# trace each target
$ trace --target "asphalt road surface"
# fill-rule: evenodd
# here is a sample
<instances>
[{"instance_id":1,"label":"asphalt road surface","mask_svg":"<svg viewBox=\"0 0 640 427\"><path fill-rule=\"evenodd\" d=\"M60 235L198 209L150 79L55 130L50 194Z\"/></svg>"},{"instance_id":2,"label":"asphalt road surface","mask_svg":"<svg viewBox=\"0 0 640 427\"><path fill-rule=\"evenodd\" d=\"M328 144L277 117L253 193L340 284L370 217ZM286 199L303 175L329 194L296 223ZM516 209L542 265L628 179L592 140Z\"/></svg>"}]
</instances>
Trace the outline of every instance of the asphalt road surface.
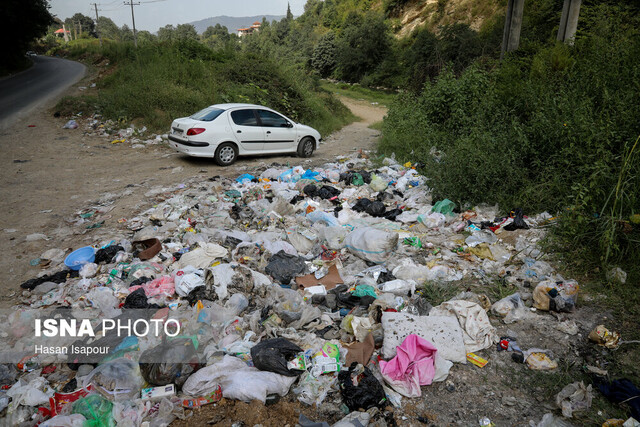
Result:
<instances>
[{"instance_id":1,"label":"asphalt road surface","mask_svg":"<svg viewBox=\"0 0 640 427\"><path fill-rule=\"evenodd\" d=\"M43 108L47 102L59 95L67 88L81 79L85 75L86 67L80 63L63 59L43 56L32 57L34 65L28 69L13 76L0 80L0 129L4 129L10 126L21 117L25 117L36 108Z\"/></svg>"}]
</instances>

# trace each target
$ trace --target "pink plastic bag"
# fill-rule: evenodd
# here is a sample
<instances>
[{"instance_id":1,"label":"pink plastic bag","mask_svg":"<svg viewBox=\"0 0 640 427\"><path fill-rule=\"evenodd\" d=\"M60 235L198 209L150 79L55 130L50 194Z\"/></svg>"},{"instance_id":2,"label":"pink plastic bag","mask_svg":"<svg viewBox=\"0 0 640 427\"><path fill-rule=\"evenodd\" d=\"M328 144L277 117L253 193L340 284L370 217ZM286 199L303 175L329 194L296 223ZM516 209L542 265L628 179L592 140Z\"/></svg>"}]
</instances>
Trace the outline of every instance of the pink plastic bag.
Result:
<instances>
[{"instance_id":1,"label":"pink plastic bag","mask_svg":"<svg viewBox=\"0 0 640 427\"><path fill-rule=\"evenodd\" d=\"M153 297L159 295L165 295L169 297L173 296L175 292L175 286L173 278L170 276L163 276L161 277L141 285L133 286L128 289L131 292L143 287L146 297Z\"/></svg>"},{"instance_id":2,"label":"pink plastic bag","mask_svg":"<svg viewBox=\"0 0 640 427\"><path fill-rule=\"evenodd\" d=\"M410 334L397 349L397 355L388 362L380 361L380 371L385 381L395 390L405 396L410 397L417 397L421 396L421 391L420 386L431 384L435 375L435 360L437 349L430 343L424 339L414 334Z\"/></svg>"}]
</instances>

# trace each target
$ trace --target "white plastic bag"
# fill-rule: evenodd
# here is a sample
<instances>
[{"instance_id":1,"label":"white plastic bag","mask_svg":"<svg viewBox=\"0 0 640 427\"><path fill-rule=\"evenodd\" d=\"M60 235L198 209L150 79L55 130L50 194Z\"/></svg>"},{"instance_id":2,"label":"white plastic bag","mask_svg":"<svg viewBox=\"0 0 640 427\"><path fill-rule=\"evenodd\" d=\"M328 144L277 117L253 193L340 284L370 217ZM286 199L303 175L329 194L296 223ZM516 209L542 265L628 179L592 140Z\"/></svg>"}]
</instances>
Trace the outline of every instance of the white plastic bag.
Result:
<instances>
[{"instance_id":1,"label":"white plastic bag","mask_svg":"<svg viewBox=\"0 0 640 427\"><path fill-rule=\"evenodd\" d=\"M16 383L7 391L6 395L12 398L12 403L16 408L18 405L35 406L46 404L49 402L49 398L53 397L54 391L48 388L48 384L46 379L42 377L37 377L27 382L21 379Z\"/></svg>"},{"instance_id":2,"label":"white plastic bag","mask_svg":"<svg viewBox=\"0 0 640 427\"><path fill-rule=\"evenodd\" d=\"M385 292L391 293L395 295L403 296L412 295L415 291L416 286L416 282L412 280L407 281L405 280L397 279L391 281L385 282L379 285L379 289Z\"/></svg>"},{"instance_id":3,"label":"white plastic bag","mask_svg":"<svg viewBox=\"0 0 640 427\"><path fill-rule=\"evenodd\" d=\"M368 261L380 263L386 261L394 251L398 242L399 234L394 232L388 232L369 227L359 228L351 232L345 239L345 247L352 253L362 259Z\"/></svg>"},{"instance_id":4,"label":"white plastic bag","mask_svg":"<svg viewBox=\"0 0 640 427\"><path fill-rule=\"evenodd\" d=\"M200 286L204 286L205 284L203 274L204 276L204 271L191 266L184 267L185 268L173 271L172 276L174 281L176 293L181 297L185 297L194 289Z\"/></svg>"},{"instance_id":5,"label":"white plastic bag","mask_svg":"<svg viewBox=\"0 0 640 427\"><path fill-rule=\"evenodd\" d=\"M80 270L79 275L83 278L91 278L95 276L98 270L98 265L94 263L87 263L82 266Z\"/></svg>"},{"instance_id":6,"label":"white plastic bag","mask_svg":"<svg viewBox=\"0 0 640 427\"><path fill-rule=\"evenodd\" d=\"M446 219L445 215L441 213L434 212L427 214L422 214L417 217L417 221L421 223L428 228L437 228L445 226Z\"/></svg>"},{"instance_id":7,"label":"white plastic bag","mask_svg":"<svg viewBox=\"0 0 640 427\"><path fill-rule=\"evenodd\" d=\"M230 399L235 399L249 402L253 400L259 400L265 404L267 394L276 393L281 396L285 396L298 377L288 377L271 372L263 371L247 366L241 359L225 354L223 360L201 369L190 376L183 386L183 392L188 395L199 396L211 393L219 384L222 388L223 396Z\"/></svg>"},{"instance_id":8,"label":"white plastic bag","mask_svg":"<svg viewBox=\"0 0 640 427\"><path fill-rule=\"evenodd\" d=\"M499 316L504 317L503 321L508 324L525 318L529 314L529 310L525 305L519 293L515 293L494 303L491 308L493 313Z\"/></svg>"},{"instance_id":9,"label":"white plastic bag","mask_svg":"<svg viewBox=\"0 0 640 427\"><path fill-rule=\"evenodd\" d=\"M73 414L71 415L57 415L50 419L45 421L38 426L42 427L83 427L85 422L87 421L83 415L79 414Z\"/></svg>"}]
</instances>

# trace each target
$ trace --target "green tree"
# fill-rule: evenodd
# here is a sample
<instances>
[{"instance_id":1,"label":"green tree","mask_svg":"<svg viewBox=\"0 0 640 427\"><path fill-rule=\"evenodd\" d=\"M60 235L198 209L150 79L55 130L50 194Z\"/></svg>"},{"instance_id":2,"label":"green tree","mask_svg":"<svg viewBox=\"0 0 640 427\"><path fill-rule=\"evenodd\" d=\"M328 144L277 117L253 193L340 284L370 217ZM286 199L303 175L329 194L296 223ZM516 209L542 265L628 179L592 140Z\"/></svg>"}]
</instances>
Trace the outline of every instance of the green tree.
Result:
<instances>
[{"instance_id":1,"label":"green tree","mask_svg":"<svg viewBox=\"0 0 640 427\"><path fill-rule=\"evenodd\" d=\"M121 41L126 42L133 42L134 40L133 31L128 27L129 26L125 24L121 27L120 32L120 37Z\"/></svg>"},{"instance_id":2,"label":"green tree","mask_svg":"<svg viewBox=\"0 0 640 427\"><path fill-rule=\"evenodd\" d=\"M175 39L176 35L175 36L176 31L175 27L172 25L167 25L158 29L158 40L161 41L171 41Z\"/></svg>"},{"instance_id":3,"label":"green tree","mask_svg":"<svg viewBox=\"0 0 640 427\"><path fill-rule=\"evenodd\" d=\"M311 60L311 64L314 69L319 72L322 77L328 77L334 70L336 66L336 61L337 49L335 39L335 34L332 32L328 32L320 38L319 42L314 48Z\"/></svg>"},{"instance_id":4,"label":"green tree","mask_svg":"<svg viewBox=\"0 0 640 427\"><path fill-rule=\"evenodd\" d=\"M151 43L156 41L158 37L148 31L144 30L141 31L137 31L137 38L139 43Z\"/></svg>"},{"instance_id":5,"label":"green tree","mask_svg":"<svg viewBox=\"0 0 640 427\"><path fill-rule=\"evenodd\" d=\"M104 16L99 16L97 23L97 30L101 37L113 40L120 40L121 36L121 31L119 27L109 18Z\"/></svg>"},{"instance_id":6,"label":"green tree","mask_svg":"<svg viewBox=\"0 0 640 427\"><path fill-rule=\"evenodd\" d=\"M21 66L25 61L23 55L32 41L38 37L43 36L46 32L49 25L53 22L53 18L49 12L49 3L45 0L3 0L0 4L0 14L4 19L6 31L9 36L3 47L3 58L0 67L0 74Z\"/></svg>"},{"instance_id":7,"label":"green tree","mask_svg":"<svg viewBox=\"0 0 640 427\"><path fill-rule=\"evenodd\" d=\"M292 21L294 19L293 15L291 11L290 4L288 3L287 7L286 18L288 21Z\"/></svg>"},{"instance_id":8,"label":"green tree","mask_svg":"<svg viewBox=\"0 0 640 427\"><path fill-rule=\"evenodd\" d=\"M79 38L84 36L97 37L95 30L95 23L93 19L88 16L84 15L80 13L75 13L72 17L65 19L65 24L68 30L70 30L73 37L78 37Z\"/></svg>"},{"instance_id":9,"label":"green tree","mask_svg":"<svg viewBox=\"0 0 640 427\"><path fill-rule=\"evenodd\" d=\"M363 16L351 12L347 17L341 33L336 42L337 50L337 73L339 77L348 81L360 81L363 76L374 71L384 59L391 49L391 34L383 16L369 12Z\"/></svg>"},{"instance_id":10,"label":"green tree","mask_svg":"<svg viewBox=\"0 0 640 427\"><path fill-rule=\"evenodd\" d=\"M197 32L195 28L192 24L178 24L175 30L175 38L178 40L198 40L198 36Z\"/></svg>"}]
</instances>

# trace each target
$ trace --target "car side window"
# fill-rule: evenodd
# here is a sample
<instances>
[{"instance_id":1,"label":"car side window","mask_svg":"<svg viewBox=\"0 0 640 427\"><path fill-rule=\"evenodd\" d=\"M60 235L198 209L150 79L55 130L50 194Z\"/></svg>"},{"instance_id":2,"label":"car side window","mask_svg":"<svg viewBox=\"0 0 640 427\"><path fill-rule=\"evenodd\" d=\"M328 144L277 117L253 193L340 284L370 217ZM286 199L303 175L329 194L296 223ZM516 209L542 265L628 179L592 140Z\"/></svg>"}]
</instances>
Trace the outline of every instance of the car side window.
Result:
<instances>
[{"instance_id":1,"label":"car side window","mask_svg":"<svg viewBox=\"0 0 640 427\"><path fill-rule=\"evenodd\" d=\"M233 121L236 125L243 126L259 126L253 109L245 109L243 110L238 110L231 112L231 117Z\"/></svg>"},{"instance_id":2,"label":"car side window","mask_svg":"<svg viewBox=\"0 0 640 427\"><path fill-rule=\"evenodd\" d=\"M270 111L264 110L258 110L258 114L263 127L288 127L288 121L283 117L277 114Z\"/></svg>"}]
</instances>

